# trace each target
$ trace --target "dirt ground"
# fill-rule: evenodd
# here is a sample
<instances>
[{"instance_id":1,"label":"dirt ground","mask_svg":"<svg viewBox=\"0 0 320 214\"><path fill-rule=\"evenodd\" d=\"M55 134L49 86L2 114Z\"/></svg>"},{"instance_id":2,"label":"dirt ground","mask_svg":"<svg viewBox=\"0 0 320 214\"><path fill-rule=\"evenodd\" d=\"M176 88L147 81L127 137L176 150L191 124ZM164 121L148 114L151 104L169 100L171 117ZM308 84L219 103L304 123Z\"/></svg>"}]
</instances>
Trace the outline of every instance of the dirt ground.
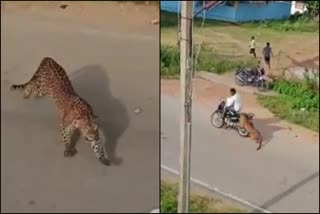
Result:
<instances>
[{"instance_id":1,"label":"dirt ground","mask_svg":"<svg viewBox=\"0 0 320 214\"><path fill-rule=\"evenodd\" d=\"M319 32L279 32L271 29L253 28L224 24L226 25L208 25L202 29L199 27L195 28L194 35L195 44L204 42L208 46L221 54L250 56L249 53L249 44L251 36L255 36L257 45L256 51L258 59L260 59L263 63L262 54L262 50L266 43L270 41L274 56L271 60L271 70L272 74L277 75L282 74L283 70L289 69L295 67L303 67L319 69ZM161 30L161 42L173 45L175 45L177 41L177 27L174 26L170 27L163 27Z\"/></svg>"},{"instance_id":2,"label":"dirt ground","mask_svg":"<svg viewBox=\"0 0 320 214\"><path fill-rule=\"evenodd\" d=\"M1 12L9 12L11 13L23 11L46 15L54 15L53 19L58 19L71 22L78 22L89 25L93 27L103 27L106 23L105 19L111 19L118 18L111 27L120 28L125 28L129 31L133 29L137 29L141 28L144 29L150 28L151 21L159 18L158 6L143 4L134 4L130 2L122 3L111 1L113 2L105 2L75 1L77 2L69 1L17 1L11 2L5 1L1 1ZM126 23L128 24L126 25L117 26L117 22ZM59 6L66 6L64 9ZM156 24L154 28L159 28ZM108 26L110 25L110 21L108 21Z\"/></svg>"},{"instance_id":3,"label":"dirt ground","mask_svg":"<svg viewBox=\"0 0 320 214\"><path fill-rule=\"evenodd\" d=\"M202 105L206 108L210 108L212 109L216 107L219 98L225 98L229 96L229 89L226 85L218 84L213 83L206 80L201 79L197 79L193 81L194 93L193 101ZM272 113L263 107L258 103L256 99L256 95L248 93L243 90L239 89L239 93L241 94L242 102L244 103L243 110L245 112L251 112L255 114L257 118L261 118L273 120L275 119ZM316 133L305 128L285 121L279 120L275 120L277 125L285 129L289 129L294 134L299 137L307 139L314 143L318 143L319 137L318 133ZM161 80L161 94L178 97L180 93L180 86L179 80Z\"/></svg>"}]
</instances>

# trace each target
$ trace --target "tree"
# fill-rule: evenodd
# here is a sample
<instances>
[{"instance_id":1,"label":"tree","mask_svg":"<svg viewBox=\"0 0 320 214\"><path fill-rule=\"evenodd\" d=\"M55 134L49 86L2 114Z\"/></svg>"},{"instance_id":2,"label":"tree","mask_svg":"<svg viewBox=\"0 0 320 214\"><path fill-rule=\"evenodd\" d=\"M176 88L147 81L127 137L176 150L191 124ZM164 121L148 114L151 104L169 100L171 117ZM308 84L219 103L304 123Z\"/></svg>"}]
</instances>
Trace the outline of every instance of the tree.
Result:
<instances>
[{"instance_id":1,"label":"tree","mask_svg":"<svg viewBox=\"0 0 320 214\"><path fill-rule=\"evenodd\" d=\"M304 1L305 4L306 2L307 12L310 17L310 18L314 18L315 16L319 15L319 1Z\"/></svg>"}]
</instances>

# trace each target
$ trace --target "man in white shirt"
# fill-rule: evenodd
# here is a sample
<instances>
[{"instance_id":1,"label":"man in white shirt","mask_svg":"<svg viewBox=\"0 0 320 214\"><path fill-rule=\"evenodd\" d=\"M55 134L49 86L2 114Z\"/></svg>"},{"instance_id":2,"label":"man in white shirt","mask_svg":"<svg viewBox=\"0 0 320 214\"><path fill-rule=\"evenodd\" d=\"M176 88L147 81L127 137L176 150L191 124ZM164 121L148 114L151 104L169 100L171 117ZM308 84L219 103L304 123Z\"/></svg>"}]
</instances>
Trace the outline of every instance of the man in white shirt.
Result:
<instances>
[{"instance_id":1,"label":"man in white shirt","mask_svg":"<svg viewBox=\"0 0 320 214\"><path fill-rule=\"evenodd\" d=\"M252 54L253 54L254 57L256 57L255 47L256 45L255 38L253 35L251 39L250 46L249 45L250 49L249 53Z\"/></svg>"},{"instance_id":2,"label":"man in white shirt","mask_svg":"<svg viewBox=\"0 0 320 214\"><path fill-rule=\"evenodd\" d=\"M241 109L242 105L241 104L241 100L239 95L234 88L231 88L230 91L231 96L227 98L226 103L226 109L239 113Z\"/></svg>"}]
</instances>

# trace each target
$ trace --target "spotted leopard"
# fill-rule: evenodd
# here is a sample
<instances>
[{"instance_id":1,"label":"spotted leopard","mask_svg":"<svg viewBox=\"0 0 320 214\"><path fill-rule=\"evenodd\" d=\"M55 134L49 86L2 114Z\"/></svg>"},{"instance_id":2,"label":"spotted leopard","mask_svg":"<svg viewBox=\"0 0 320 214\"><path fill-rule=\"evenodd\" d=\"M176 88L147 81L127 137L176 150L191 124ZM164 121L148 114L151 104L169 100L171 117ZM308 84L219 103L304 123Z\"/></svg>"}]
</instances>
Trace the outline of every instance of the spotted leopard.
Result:
<instances>
[{"instance_id":1,"label":"spotted leopard","mask_svg":"<svg viewBox=\"0 0 320 214\"><path fill-rule=\"evenodd\" d=\"M63 67L60 65L53 59L49 57L45 57L41 62L37 70L30 80L27 83L19 85L13 85L9 88L12 90L24 90L24 98L29 98L32 93L36 96L41 97L45 96L53 98L53 99L56 104L61 120L61 135L65 146L64 155L66 157L73 157L77 152L74 144L72 144L71 139L73 132L77 129L79 129L86 140L91 143L91 146L98 160L105 165L109 165L110 163L109 159L105 157L105 154L103 149L102 140L99 135L99 129L97 123L97 118L94 114L91 106L75 92L69 79Z\"/></svg>"}]
</instances>

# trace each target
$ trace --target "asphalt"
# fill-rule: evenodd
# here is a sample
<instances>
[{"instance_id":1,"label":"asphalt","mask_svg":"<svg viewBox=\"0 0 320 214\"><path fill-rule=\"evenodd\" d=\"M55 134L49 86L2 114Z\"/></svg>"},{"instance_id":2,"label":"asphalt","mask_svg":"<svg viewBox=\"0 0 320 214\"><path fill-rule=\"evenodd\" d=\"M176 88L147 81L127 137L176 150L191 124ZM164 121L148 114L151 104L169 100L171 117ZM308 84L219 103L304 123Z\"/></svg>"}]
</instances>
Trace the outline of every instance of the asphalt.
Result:
<instances>
[{"instance_id":1,"label":"asphalt","mask_svg":"<svg viewBox=\"0 0 320 214\"><path fill-rule=\"evenodd\" d=\"M119 22L116 29L108 26L114 26L114 19L106 20L103 28L57 20L49 16L39 16L31 12L1 13L1 212L146 212L159 207L159 35L158 30L133 30L129 32ZM10 84L26 82L34 73L42 58L47 56L56 59L66 70L77 92L91 104L107 137L106 149L113 162L112 166L106 167L97 161L90 147L80 138L77 145L78 154L73 158L63 158L64 149L59 133L59 122L56 108L49 98L24 100L21 93L8 91Z\"/></svg>"},{"instance_id":2,"label":"asphalt","mask_svg":"<svg viewBox=\"0 0 320 214\"><path fill-rule=\"evenodd\" d=\"M261 208L259 210L250 208L250 212L259 212L263 210L274 212L319 213L319 145L309 142L305 139L297 137L288 130L277 128L268 136L264 136L264 145L260 151L256 151L257 145L250 139L242 138L233 130L215 129L210 122L210 116L213 110L214 106L207 107L202 104L194 103L192 117L191 173L191 177L197 182L214 190L219 190L220 193L229 194L243 202L248 202ZM175 172L179 171L179 119L179 97L161 95L161 162L164 171ZM269 123L264 119L256 118L254 122ZM212 103L219 101L214 99ZM262 134L267 130L261 130Z\"/></svg>"}]
</instances>

